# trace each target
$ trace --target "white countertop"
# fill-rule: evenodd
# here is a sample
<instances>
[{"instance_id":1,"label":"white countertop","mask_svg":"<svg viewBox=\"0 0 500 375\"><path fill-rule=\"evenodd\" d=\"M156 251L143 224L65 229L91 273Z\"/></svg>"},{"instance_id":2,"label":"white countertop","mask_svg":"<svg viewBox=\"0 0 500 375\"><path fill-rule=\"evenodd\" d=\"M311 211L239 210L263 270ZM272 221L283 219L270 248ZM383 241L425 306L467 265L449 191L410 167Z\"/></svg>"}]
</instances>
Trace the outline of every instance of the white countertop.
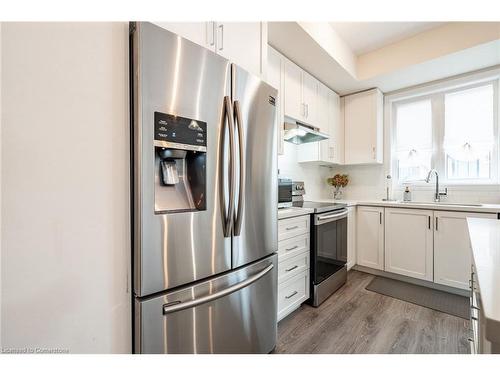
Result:
<instances>
[{"instance_id":1,"label":"white countertop","mask_svg":"<svg viewBox=\"0 0 500 375\"><path fill-rule=\"evenodd\" d=\"M344 203L350 206L369 206L392 207L401 208L424 209L436 210L453 211L467 212L490 213L495 213L500 212L500 204L483 204L478 206L463 204L446 204L447 202L443 202L445 204L441 204L432 202L409 202L393 201L371 200L344 200L322 199L320 200L314 200L320 202L329 202Z\"/></svg>"},{"instance_id":2,"label":"white countertop","mask_svg":"<svg viewBox=\"0 0 500 375\"><path fill-rule=\"evenodd\" d=\"M433 202L409 202L393 201L371 200L344 200L322 199L314 199L310 201L318 202L339 203L345 203L348 207L359 206L372 206L387 207L402 208L421 209L436 210L451 211L466 212L489 213L500 213L500 204L483 204L478 206L463 204L446 204L441 204ZM278 209L278 219L281 219L309 214L314 210L296 207Z\"/></svg>"},{"instance_id":3,"label":"white countertop","mask_svg":"<svg viewBox=\"0 0 500 375\"><path fill-rule=\"evenodd\" d=\"M475 270L480 294L483 313L486 318L487 332L487 338L491 341L500 342L500 220L480 218L467 218L469 232Z\"/></svg>"},{"instance_id":4,"label":"white countertop","mask_svg":"<svg viewBox=\"0 0 500 375\"><path fill-rule=\"evenodd\" d=\"M286 208L278 209L278 220L288 218L306 215L310 214L314 212L313 210L308 208L294 207L289 207L291 208Z\"/></svg>"}]
</instances>

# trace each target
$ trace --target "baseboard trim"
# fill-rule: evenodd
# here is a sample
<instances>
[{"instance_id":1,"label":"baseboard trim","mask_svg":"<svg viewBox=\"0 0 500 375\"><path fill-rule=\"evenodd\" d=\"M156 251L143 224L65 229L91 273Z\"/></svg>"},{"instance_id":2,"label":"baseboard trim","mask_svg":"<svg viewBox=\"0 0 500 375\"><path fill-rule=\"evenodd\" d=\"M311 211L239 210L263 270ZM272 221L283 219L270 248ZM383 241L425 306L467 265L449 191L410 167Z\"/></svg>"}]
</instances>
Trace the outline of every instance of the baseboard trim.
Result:
<instances>
[{"instance_id":1,"label":"baseboard trim","mask_svg":"<svg viewBox=\"0 0 500 375\"><path fill-rule=\"evenodd\" d=\"M448 286L437 284L429 281L421 280L406 276L396 274L359 265L355 264L351 269L372 274L377 276L381 276L397 280L406 282L417 285L428 287L434 289L443 291L463 296L469 296L470 294L469 290L464 290Z\"/></svg>"}]
</instances>

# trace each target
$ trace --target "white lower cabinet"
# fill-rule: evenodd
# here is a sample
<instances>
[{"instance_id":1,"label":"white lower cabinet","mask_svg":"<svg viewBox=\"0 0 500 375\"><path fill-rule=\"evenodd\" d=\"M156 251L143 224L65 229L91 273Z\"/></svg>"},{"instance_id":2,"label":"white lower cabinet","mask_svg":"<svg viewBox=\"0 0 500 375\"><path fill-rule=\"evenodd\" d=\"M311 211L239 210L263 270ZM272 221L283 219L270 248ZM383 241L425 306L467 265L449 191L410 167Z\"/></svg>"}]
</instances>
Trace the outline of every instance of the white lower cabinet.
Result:
<instances>
[{"instance_id":1,"label":"white lower cabinet","mask_svg":"<svg viewBox=\"0 0 500 375\"><path fill-rule=\"evenodd\" d=\"M384 208L382 207L359 206L357 209L357 218L356 222L357 232L356 238L357 252L357 264L375 269L384 270Z\"/></svg>"},{"instance_id":2,"label":"white lower cabinet","mask_svg":"<svg viewBox=\"0 0 500 375\"><path fill-rule=\"evenodd\" d=\"M279 220L278 225L278 241L284 240L305 234L309 235L310 227L310 219L309 215L295 217Z\"/></svg>"},{"instance_id":3,"label":"white lower cabinet","mask_svg":"<svg viewBox=\"0 0 500 375\"><path fill-rule=\"evenodd\" d=\"M298 274L301 274L307 270L309 270L309 252L302 252L302 253L286 260L280 261L279 259L278 270L278 285Z\"/></svg>"},{"instance_id":4,"label":"white lower cabinet","mask_svg":"<svg viewBox=\"0 0 500 375\"><path fill-rule=\"evenodd\" d=\"M298 308L301 304L303 302L309 298L309 272L304 272L278 285L278 321L279 321Z\"/></svg>"},{"instance_id":5,"label":"white lower cabinet","mask_svg":"<svg viewBox=\"0 0 500 375\"><path fill-rule=\"evenodd\" d=\"M497 214L468 213L464 212L442 211L434 211L434 282L440 284L463 289L469 289L469 283L471 264L471 250L466 219L467 217L488 218L496 219Z\"/></svg>"},{"instance_id":6,"label":"white lower cabinet","mask_svg":"<svg viewBox=\"0 0 500 375\"><path fill-rule=\"evenodd\" d=\"M282 319L300 306L302 302L306 301L309 297L310 291L309 287L310 251L310 215L304 215L302 216L284 219L279 220L278 229L278 321Z\"/></svg>"},{"instance_id":7,"label":"white lower cabinet","mask_svg":"<svg viewBox=\"0 0 500 375\"><path fill-rule=\"evenodd\" d=\"M347 226L347 270L351 269L356 263L356 206L351 206L353 207L348 207Z\"/></svg>"},{"instance_id":8,"label":"white lower cabinet","mask_svg":"<svg viewBox=\"0 0 500 375\"><path fill-rule=\"evenodd\" d=\"M385 208L385 271L428 281L433 281L433 231L432 227L433 217L433 210Z\"/></svg>"},{"instance_id":9,"label":"white lower cabinet","mask_svg":"<svg viewBox=\"0 0 500 375\"><path fill-rule=\"evenodd\" d=\"M403 208L358 206L355 225L356 229L356 246L357 258L356 263L362 266L423 280L446 286L465 290L469 289L470 270L472 262L470 244L466 219L468 217L497 219L497 213L480 213ZM348 228L348 237L352 247L351 235ZM349 219L348 226L352 225L353 220Z\"/></svg>"}]
</instances>

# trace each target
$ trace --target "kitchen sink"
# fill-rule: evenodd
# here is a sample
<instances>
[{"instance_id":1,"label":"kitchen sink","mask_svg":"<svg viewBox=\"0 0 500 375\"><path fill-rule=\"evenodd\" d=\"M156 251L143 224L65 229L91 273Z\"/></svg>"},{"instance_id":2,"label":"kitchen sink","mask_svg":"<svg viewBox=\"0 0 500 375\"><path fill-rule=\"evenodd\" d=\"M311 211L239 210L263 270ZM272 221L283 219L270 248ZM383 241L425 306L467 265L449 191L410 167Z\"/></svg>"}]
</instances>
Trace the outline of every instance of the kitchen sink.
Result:
<instances>
[{"instance_id":1,"label":"kitchen sink","mask_svg":"<svg viewBox=\"0 0 500 375\"><path fill-rule=\"evenodd\" d=\"M458 203L438 202L418 202L408 201L410 202L404 201L398 201L398 203L410 204L419 205L430 205L451 206L463 206L476 207L480 207L484 206L482 204L470 203Z\"/></svg>"}]
</instances>

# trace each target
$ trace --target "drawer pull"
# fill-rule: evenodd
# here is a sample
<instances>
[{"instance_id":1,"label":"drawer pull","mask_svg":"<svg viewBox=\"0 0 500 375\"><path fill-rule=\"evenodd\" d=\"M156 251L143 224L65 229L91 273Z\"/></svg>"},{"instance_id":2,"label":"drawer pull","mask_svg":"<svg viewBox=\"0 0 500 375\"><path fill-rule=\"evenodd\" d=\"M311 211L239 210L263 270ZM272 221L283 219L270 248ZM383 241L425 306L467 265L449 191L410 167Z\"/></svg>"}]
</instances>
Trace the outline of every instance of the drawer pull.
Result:
<instances>
[{"instance_id":1,"label":"drawer pull","mask_svg":"<svg viewBox=\"0 0 500 375\"><path fill-rule=\"evenodd\" d=\"M296 295L296 294L299 292L295 291L293 293L287 296L284 297L287 299L289 299Z\"/></svg>"},{"instance_id":2,"label":"drawer pull","mask_svg":"<svg viewBox=\"0 0 500 375\"><path fill-rule=\"evenodd\" d=\"M298 225L291 227L287 227L286 230L293 230L299 228L299 226Z\"/></svg>"},{"instance_id":3,"label":"drawer pull","mask_svg":"<svg viewBox=\"0 0 500 375\"><path fill-rule=\"evenodd\" d=\"M297 248L300 246L296 245L290 248L286 248L285 251L289 251L297 249Z\"/></svg>"},{"instance_id":4,"label":"drawer pull","mask_svg":"<svg viewBox=\"0 0 500 375\"><path fill-rule=\"evenodd\" d=\"M285 270L287 272L289 272L299 267L297 266L299 265L296 265L290 268Z\"/></svg>"}]
</instances>

